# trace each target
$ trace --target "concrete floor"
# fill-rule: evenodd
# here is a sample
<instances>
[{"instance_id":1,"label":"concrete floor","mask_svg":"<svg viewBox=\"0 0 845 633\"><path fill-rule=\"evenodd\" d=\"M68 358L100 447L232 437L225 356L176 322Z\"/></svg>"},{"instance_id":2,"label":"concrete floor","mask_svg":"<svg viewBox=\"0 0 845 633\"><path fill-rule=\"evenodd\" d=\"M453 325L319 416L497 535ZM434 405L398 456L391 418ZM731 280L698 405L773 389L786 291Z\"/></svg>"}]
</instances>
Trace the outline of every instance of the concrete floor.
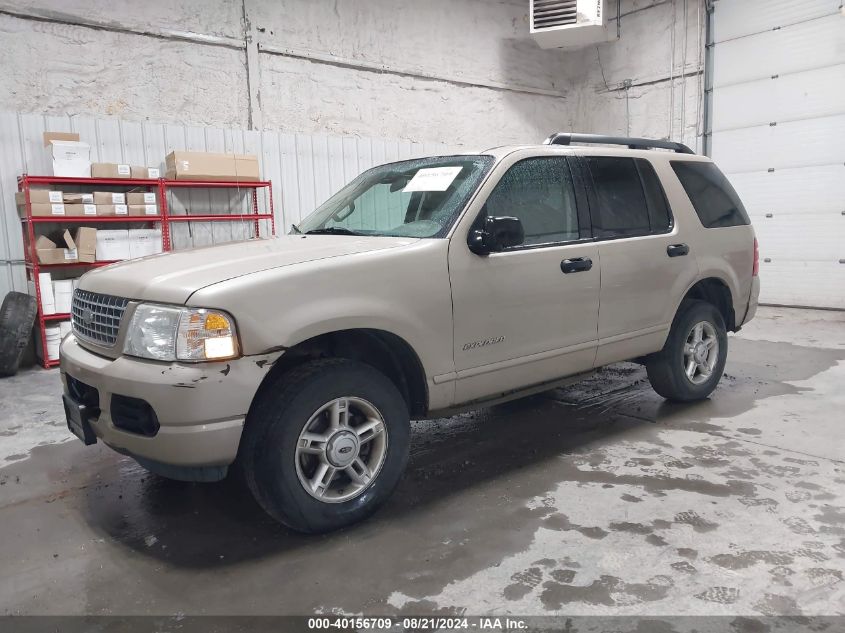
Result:
<instances>
[{"instance_id":1,"label":"concrete floor","mask_svg":"<svg viewBox=\"0 0 845 633\"><path fill-rule=\"evenodd\" d=\"M674 615L845 615L845 413L845 313L762 308L756 320L732 339L726 376L710 401L685 406L668 404L651 392L642 367L618 364L575 386L473 414L415 423L410 468L393 499L371 521L323 538L295 535L272 523L237 484L178 484L155 477L101 445L85 448L64 428L57 371L30 370L0 383L0 570L0 614L225 614L398 613Z\"/></svg>"}]
</instances>

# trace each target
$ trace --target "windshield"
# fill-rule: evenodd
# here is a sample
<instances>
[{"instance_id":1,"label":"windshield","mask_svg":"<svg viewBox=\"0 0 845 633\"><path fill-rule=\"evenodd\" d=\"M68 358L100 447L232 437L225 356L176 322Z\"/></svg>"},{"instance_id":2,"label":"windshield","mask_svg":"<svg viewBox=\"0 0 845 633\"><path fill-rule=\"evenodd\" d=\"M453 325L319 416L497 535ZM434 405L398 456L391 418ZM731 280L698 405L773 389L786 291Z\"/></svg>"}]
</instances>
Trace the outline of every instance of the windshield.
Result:
<instances>
[{"instance_id":1,"label":"windshield","mask_svg":"<svg viewBox=\"0 0 845 633\"><path fill-rule=\"evenodd\" d=\"M387 164L373 168L361 174L293 228L293 232L429 238L445 236L456 217L493 163L492 156L473 155L424 158Z\"/></svg>"}]
</instances>

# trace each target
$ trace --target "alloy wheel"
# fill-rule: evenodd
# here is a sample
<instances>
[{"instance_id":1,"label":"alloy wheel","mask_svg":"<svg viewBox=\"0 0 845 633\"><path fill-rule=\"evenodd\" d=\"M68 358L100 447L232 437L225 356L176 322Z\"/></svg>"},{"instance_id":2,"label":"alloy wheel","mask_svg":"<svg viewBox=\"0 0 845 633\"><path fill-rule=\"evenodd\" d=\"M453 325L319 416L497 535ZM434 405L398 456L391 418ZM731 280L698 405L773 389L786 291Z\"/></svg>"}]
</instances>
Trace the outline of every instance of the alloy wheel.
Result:
<instances>
[{"instance_id":1,"label":"alloy wheel","mask_svg":"<svg viewBox=\"0 0 845 633\"><path fill-rule=\"evenodd\" d=\"M693 325L687 336L684 345L683 353L684 373L690 382L697 385L709 380L717 363L719 355L719 342L715 327L709 321L701 321Z\"/></svg>"},{"instance_id":2,"label":"alloy wheel","mask_svg":"<svg viewBox=\"0 0 845 633\"><path fill-rule=\"evenodd\" d=\"M362 494L376 479L387 455L388 435L383 416L375 406L363 399L354 397L341 397L326 403L313 414L304 426L298 438L295 457L297 474L301 485L312 497L327 503L345 502Z\"/></svg>"}]
</instances>

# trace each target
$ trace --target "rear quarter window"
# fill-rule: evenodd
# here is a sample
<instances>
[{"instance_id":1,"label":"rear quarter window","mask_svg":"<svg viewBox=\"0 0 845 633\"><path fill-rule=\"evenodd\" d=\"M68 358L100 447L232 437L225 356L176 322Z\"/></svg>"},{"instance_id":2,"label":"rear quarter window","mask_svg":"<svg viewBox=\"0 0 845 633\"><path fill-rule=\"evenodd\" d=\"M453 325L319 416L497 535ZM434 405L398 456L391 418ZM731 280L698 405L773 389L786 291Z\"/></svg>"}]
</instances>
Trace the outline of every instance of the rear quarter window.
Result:
<instances>
[{"instance_id":1,"label":"rear quarter window","mask_svg":"<svg viewBox=\"0 0 845 633\"><path fill-rule=\"evenodd\" d=\"M710 228L730 227L751 224L746 211L736 192L727 179L714 163L693 161L669 161L687 194L703 226Z\"/></svg>"}]
</instances>

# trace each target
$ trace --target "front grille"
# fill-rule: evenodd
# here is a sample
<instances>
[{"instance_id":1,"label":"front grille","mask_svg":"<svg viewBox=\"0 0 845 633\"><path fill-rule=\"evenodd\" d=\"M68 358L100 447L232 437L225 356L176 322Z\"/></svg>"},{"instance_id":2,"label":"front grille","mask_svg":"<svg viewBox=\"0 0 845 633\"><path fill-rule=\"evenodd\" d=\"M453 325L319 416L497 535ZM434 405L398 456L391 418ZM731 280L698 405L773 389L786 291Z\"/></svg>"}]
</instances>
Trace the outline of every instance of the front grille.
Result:
<instances>
[{"instance_id":1,"label":"front grille","mask_svg":"<svg viewBox=\"0 0 845 633\"><path fill-rule=\"evenodd\" d=\"M71 315L72 319L72 330L78 338L100 346L110 347L116 343L122 316L130 300L129 299L107 295L76 289L73 296Z\"/></svg>"}]
</instances>

